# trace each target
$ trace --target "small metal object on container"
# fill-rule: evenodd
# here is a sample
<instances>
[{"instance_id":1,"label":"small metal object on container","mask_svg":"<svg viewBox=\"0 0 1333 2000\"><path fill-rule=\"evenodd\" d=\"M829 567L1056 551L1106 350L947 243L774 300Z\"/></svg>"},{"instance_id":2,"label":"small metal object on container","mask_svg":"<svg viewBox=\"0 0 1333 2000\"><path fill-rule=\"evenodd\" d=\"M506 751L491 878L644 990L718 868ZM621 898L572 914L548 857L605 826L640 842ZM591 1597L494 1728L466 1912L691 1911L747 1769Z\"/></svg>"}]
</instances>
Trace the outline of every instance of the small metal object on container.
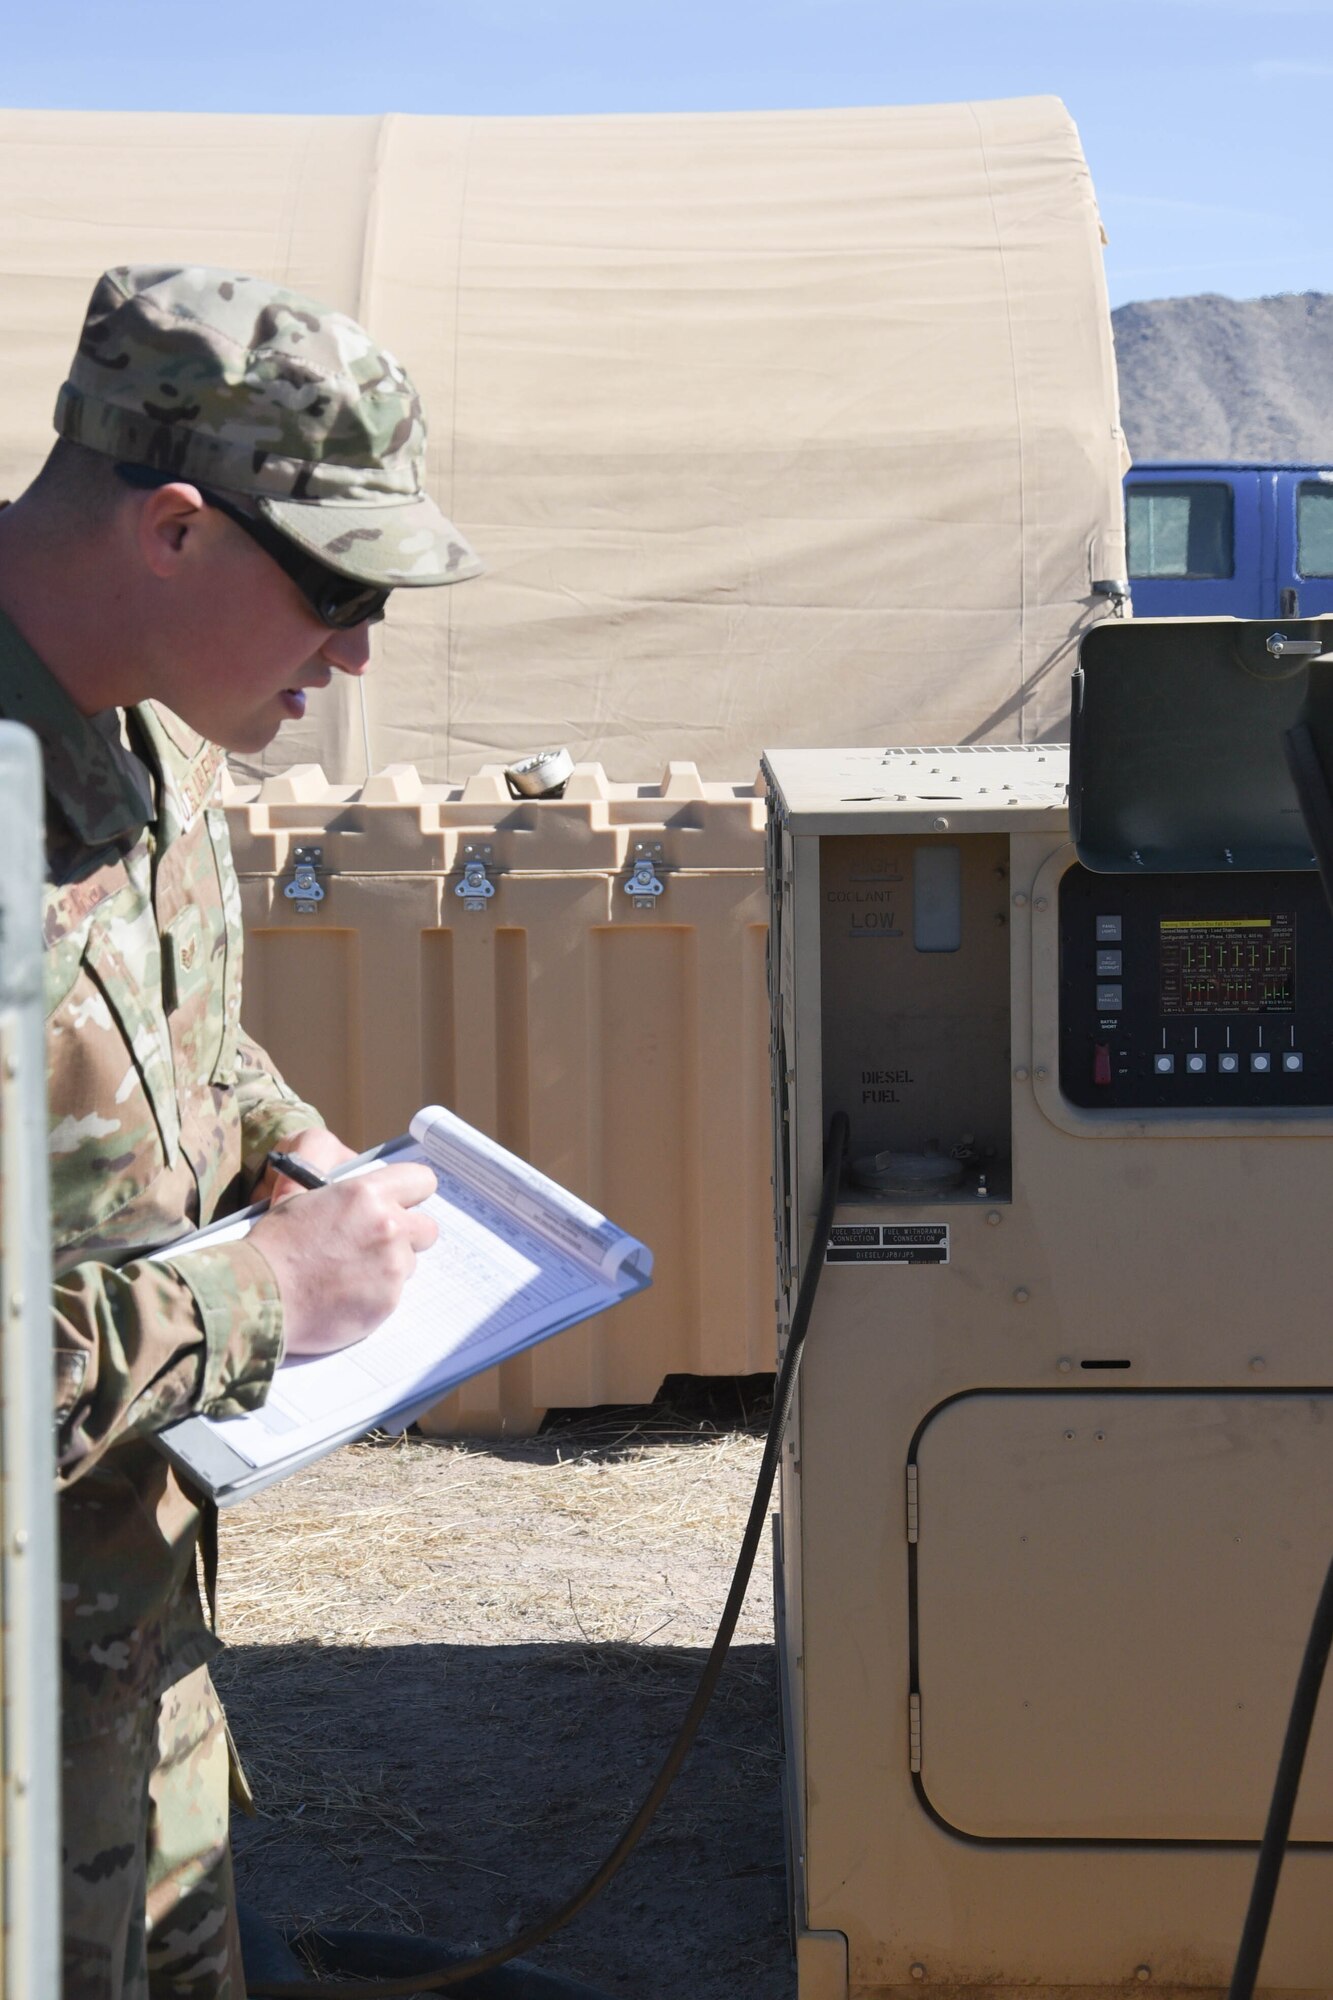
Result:
<instances>
[{"instance_id":1,"label":"small metal object on container","mask_svg":"<svg viewBox=\"0 0 1333 2000\"><path fill-rule=\"evenodd\" d=\"M293 879L284 885L283 895L295 903L298 914L307 915L315 914L326 893L318 879L318 872L323 864L323 849L319 846L296 846L293 851Z\"/></svg>"},{"instance_id":2,"label":"small metal object on container","mask_svg":"<svg viewBox=\"0 0 1333 2000\"><path fill-rule=\"evenodd\" d=\"M630 873L622 885L625 893L631 895L635 909L652 909L655 901L665 893L665 883L657 872L663 862L663 844L659 841L637 841L634 846L634 852Z\"/></svg>"},{"instance_id":3,"label":"small metal object on container","mask_svg":"<svg viewBox=\"0 0 1333 2000\"><path fill-rule=\"evenodd\" d=\"M505 767L504 775L512 795L523 798L560 798L574 769L572 756L566 747L542 750Z\"/></svg>"},{"instance_id":4,"label":"small metal object on container","mask_svg":"<svg viewBox=\"0 0 1333 2000\"><path fill-rule=\"evenodd\" d=\"M489 876L488 871L492 861L493 849L490 843L465 843L462 850L463 868L462 879L455 885L454 894L463 900L464 910L475 913L483 911L487 903L495 894L495 887Z\"/></svg>"}]
</instances>

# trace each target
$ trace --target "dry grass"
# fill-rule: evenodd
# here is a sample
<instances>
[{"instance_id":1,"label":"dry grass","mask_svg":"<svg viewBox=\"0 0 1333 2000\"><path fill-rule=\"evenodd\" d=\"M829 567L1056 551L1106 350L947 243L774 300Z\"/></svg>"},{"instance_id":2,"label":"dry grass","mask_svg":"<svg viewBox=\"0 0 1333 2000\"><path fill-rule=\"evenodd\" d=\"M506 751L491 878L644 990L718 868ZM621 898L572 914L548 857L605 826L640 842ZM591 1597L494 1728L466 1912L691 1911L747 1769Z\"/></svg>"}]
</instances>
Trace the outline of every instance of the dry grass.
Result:
<instances>
[{"instance_id":1,"label":"dry grass","mask_svg":"<svg viewBox=\"0 0 1333 2000\"><path fill-rule=\"evenodd\" d=\"M422 1931L466 1947L513 1934L592 1871L642 1797L688 1701L725 1594L762 1447L753 1429L717 1430L660 1411L584 1419L535 1440L372 1443L345 1451L223 1516L222 1627L232 1649L218 1673L262 1810L236 1830L241 1889L274 1916ZM538 1957L618 1992L708 2000L785 2000L792 1990L785 1934L770 1587L762 1557L726 1674L694 1755L638 1853L603 1898Z\"/></svg>"},{"instance_id":2,"label":"dry grass","mask_svg":"<svg viewBox=\"0 0 1333 2000\"><path fill-rule=\"evenodd\" d=\"M227 1633L253 1643L307 1640L344 1644L404 1643L436 1636L445 1616L451 1641L507 1639L598 1644L707 1644L716 1621L758 1464L761 1440L733 1433L708 1440L629 1441L617 1448L584 1439L489 1445L406 1440L394 1445L354 1447L236 1509L224 1522ZM771 1639L771 1616L764 1591L756 1590L737 1637Z\"/></svg>"}]
</instances>

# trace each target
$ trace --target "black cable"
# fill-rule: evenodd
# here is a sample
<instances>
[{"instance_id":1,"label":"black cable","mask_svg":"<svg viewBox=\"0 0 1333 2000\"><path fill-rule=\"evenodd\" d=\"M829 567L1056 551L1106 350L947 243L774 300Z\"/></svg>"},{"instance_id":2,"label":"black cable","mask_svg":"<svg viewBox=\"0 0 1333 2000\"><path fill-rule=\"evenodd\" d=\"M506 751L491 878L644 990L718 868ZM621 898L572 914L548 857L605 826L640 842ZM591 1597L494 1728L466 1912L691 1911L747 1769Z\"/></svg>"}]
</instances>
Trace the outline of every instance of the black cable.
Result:
<instances>
[{"instance_id":1,"label":"black cable","mask_svg":"<svg viewBox=\"0 0 1333 2000\"><path fill-rule=\"evenodd\" d=\"M696 1690L676 1737L637 1814L595 1874L558 1909L504 1945L466 1961L389 1980L334 1982L318 1980L250 1983L251 2000L407 2000L407 1996L441 1991L491 1970L539 1945L579 1914L616 1875L652 1821L691 1748L717 1684L741 1610L765 1523L769 1497L795 1391L799 1362L823 1266L849 1134L847 1114L838 1111L831 1120L826 1145L823 1183L809 1252L774 1393L774 1405L751 1506L723 1612Z\"/></svg>"},{"instance_id":2,"label":"black cable","mask_svg":"<svg viewBox=\"0 0 1333 2000\"><path fill-rule=\"evenodd\" d=\"M1310 1735L1333 1638L1333 1565L1331 1561L1314 1615L1293 1698L1245 1920L1228 1991L1228 2000L1252 2000L1275 1900ZM1306 722L1299 722L1282 735L1285 754L1330 911L1333 916L1333 798L1311 730Z\"/></svg>"},{"instance_id":3,"label":"black cable","mask_svg":"<svg viewBox=\"0 0 1333 2000\"><path fill-rule=\"evenodd\" d=\"M1315 1612L1297 1681L1243 1929L1227 2000L1252 2000L1285 1854L1302 1771L1328 1657L1333 1643L1333 1564L1331 1560Z\"/></svg>"}]
</instances>

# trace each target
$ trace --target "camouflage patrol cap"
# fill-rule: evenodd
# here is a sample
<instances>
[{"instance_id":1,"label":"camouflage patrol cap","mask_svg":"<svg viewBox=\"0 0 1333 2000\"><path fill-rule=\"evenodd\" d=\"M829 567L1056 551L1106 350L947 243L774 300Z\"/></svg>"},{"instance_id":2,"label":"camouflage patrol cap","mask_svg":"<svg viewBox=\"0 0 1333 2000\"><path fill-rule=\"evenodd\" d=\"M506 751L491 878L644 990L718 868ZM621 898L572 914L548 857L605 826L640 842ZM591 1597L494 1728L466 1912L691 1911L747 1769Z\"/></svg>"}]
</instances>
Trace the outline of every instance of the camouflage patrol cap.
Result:
<instances>
[{"instance_id":1,"label":"camouflage patrol cap","mask_svg":"<svg viewBox=\"0 0 1333 2000\"><path fill-rule=\"evenodd\" d=\"M343 575L383 588L450 584L479 574L483 564L423 488L426 431L419 395L403 367L350 317L262 279L207 267L118 267L105 272L94 290L69 378L59 392L54 421L58 433L94 451L253 502L261 515L310 554Z\"/></svg>"}]
</instances>

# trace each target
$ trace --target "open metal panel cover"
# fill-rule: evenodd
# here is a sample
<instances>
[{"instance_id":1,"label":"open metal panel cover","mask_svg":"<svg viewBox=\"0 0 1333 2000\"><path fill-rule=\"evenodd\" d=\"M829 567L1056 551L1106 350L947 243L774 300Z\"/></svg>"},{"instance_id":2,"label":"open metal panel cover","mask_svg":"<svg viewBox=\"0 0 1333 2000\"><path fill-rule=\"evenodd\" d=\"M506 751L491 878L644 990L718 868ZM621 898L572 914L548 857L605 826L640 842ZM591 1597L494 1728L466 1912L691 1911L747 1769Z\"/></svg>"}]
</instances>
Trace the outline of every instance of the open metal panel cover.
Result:
<instances>
[{"instance_id":1,"label":"open metal panel cover","mask_svg":"<svg viewBox=\"0 0 1333 2000\"><path fill-rule=\"evenodd\" d=\"M1070 827L1082 862L1099 873L1210 872L1312 868L1313 856L1286 760L1283 735L1298 722L1308 723L1327 769L1333 736L1333 659L1296 650L1302 646L1333 654L1333 620L1181 620L1108 621L1085 634L1073 685L1070 763Z\"/></svg>"}]
</instances>

